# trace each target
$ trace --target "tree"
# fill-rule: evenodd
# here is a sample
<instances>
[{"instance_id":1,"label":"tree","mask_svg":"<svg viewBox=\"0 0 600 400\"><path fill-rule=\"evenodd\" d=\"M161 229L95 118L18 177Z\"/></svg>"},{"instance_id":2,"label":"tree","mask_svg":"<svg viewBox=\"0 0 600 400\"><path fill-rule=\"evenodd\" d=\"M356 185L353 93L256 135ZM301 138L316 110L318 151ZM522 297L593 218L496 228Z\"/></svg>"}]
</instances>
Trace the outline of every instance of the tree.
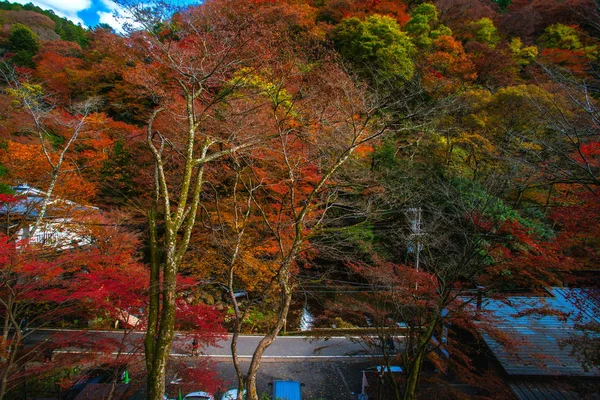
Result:
<instances>
[{"instance_id":1,"label":"tree","mask_svg":"<svg viewBox=\"0 0 600 400\"><path fill-rule=\"evenodd\" d=\"M481 19L474 21L469 24L472 31L473 39L481 43L486 44L493 49L500 41L497 30L492 20L488 18L481 18Z\"/></svg>"},{"instance_id":2,"label":"tree","mask_svg":"<svg viewBox=\"0 0 600 400\"><path fill-rule=\"evenodd\" d=\"M538 40L544 47L551 48L556 48L568 50L579 50L582 46L579 37L579 32L573 27L558 23L553 25L548 26Z\"/></svg>"},{"instance_id":3,"label":"tree","mask_svg":"<svg viewBox=\"0 0 600 400\"><path fill-rule=\"evenodd\" d=\"M283 74L277 81L277 96L271 96L271 122L276 134L269 147L258 150L258 159L251 164L255 184L246 184L246 193L251 202L243 207L238 213L241 224L237 228L238 235L244 235L244 227L252 206L262 219L267 240L263 245L272 269L273 303L276 308L276 319L258 345L244 379L249 398L256 399L256 376L262 355L285 326L296 283L295 276L307 256L310 238L317 233L337 193L336 178L339 171L364 146L387 131L386 121L376 116L376 110L369 95L334 64L325 64L312 70L299 80L300 85ZM285 90L288 86L304 94L304 98L300 98ZM243 313L236 312L236 328L240 326L243 319ZM234 265L229 276L237 276L237 270L244 267ZM234 309L239 308L233 295ZM269 97L269 92L263 88L263 93Z\"/></svg>"},{"instance_id":4,"label":"tree","mask_svg":"<svg viewBox=\"0 0 600 400\"><path fill-rule=\"evenodd\" d=\"M267 32L259 30L244 7L252 9L252 3L231 4L226 2L210 2L175 15L170 19L162 19L157 10L129 4L131 11L146 29L131 35L131 45L139 50L135 66L125 73L128 80L136 84L140 92L152 98L155 107L148 119L146 130L146 142L153 170L151 200L147 213L149 228L150 268L150 293L148 322L145 341L148 397L157 400L163 397L165 386L165 371L174 336L177 302L177 274L188 248L200 206L201 197L210 164L233 154L240 154L266 140L243 130L228 132L220 129L220 122L231 116L231 123L242 123L252 110L242 110L238 113L230 113L226 101L245 75L241 66L260 64L261 55L268 59L274 48Z\"/></svg>"},{"instance_id":5,"label":"tree","mask_svg":"<svg viewBox=\"0 0 600 400\"><path fill-rule=\"evenodd\" d=\"M459 91L476 78L473 64L465 53L462 45L451 36L444 35L436 39L432 45L431 52L426 56L425 65L427 65L429 70L423 75L423 85L429 93L435 93L445 95L455 91Z\"/></svg>"},{"instance_id":6,"label":"tree","mask_svg":"<svg viewBox=\"0 0 600 400\"><path fill-rule=\"evenodd\" d=\"M470 22L486 18L496 22L498 18L498 11L489 1L479 0L436 0L434 3L439 13L440 20L454 32L460 34L469 30Z\"/></svg>"},{"instance_id":7,"label":"tree","mask_svg":"<svg viewBox=\"0 0 600 400\"><path fill-rule=\"evenodd\" d=\"M12 241L2 234L2 242L0 266L0 308L2 312L3 322L2 336L0 345L2 372L0 384L0 398L3 398L23 374L22 368L24 363L35 354L36 350L21 351L23 341L28 333L27 329L36 324L35 314L31 315L41 298L47 300L49 305L45 317L47 321L64 316L68 292L60 276L63 271L59 262L49 261L43 250L23 244Z\"/></svg>"},{"instance_id":8,"label":"tree","mask_svg":"<svg viewBox=\"0 0 600 400\"><path fill-rule=\"evenodd\" d=\"M81 58L81 50L77 49L76 45L68 42L62 42L65 43L65 48L61 49L55 44L53 51L45 47L37 61L36 75L42 80L47 91L60 98L62 102L66 102L78 95L73 89L78 87L82 79L77 73L77 69L81 69L83 62Z\"/></svg>"},{"instance_id":9,"label":"tree","mask_svg":"<svg viewBox=\"0 0 600 400\"><path fill-rule=\"evenodd\" d=\"M420 48L425 49L430 47L435 39L443 35L451 36L452 34L451 30L447 27L439 22L438 15L438 11L434 4L426 3L422 3L415 8L411 14L411 18L405 26L404 31L411 36L415 45Z\"/></svg>"},{"instance_id":10,"label":"tree","mask_svg":"<svg viewBox=\"0 0 600 400\"><path fill-rule=\"evenodd\" d=\"M390 17L377 15L372 15L362 21L357 18L344 19L331 33L332 40L340 53L347 59L355 65L358 71L374 80L388 81L400 83L411 79L414 72L412 57L414 53L414 48L408 36L401 31L397 21Z\"/></svg>"},{"instance_id":11,"label":"tree","mask_svg":"<svg viewBox=\"0 0 600 400\"><path fill-rule=\"evenodd\" d=\"M562 2L543 0L513 0L506 10L499 22L498 26L501 31L509 37L520 37L525 43L529 44L542 34L546 27L558 23L569 25L583 23L593 25L594 14L597 13L597 6L594 1L584 0L570 0Z\"/></svg>"},{"instance_id":12,"label":"tree","mask_svg":"<svg viewBox=\"0 0 600 400\"><path fill-rule=\"evenodd\" d=\"M384 16L388 16L396 19L399 25L402 26L406 24L410 17L407 13L407 7L404 3L391 0L361 0L354 2L351 7L351 16L361 19L369 15L376 14Z\"/></svg>"},{"instance_id":13,"label":"tree","mask_svg":"<svg viewBox=\"0 0 600 400\"><path fill-rule=\"evenodd\" d=\"M15 53L16 53L12 58L12 62L17 65L30 67L34 66L32 58L35 56L39 48L39 42L36 34L31 31L27 26L20 24L14 24L11 29L11 33L8 40L9 49Z\"/></svg>"},{"instance_id":14,"label":"tree","mask_svg":"<svg viewBox=\"0 0 600 400\"><path fill-rule=\"evenodd\" d=\"M509 44L510 49L513 55L513 58L518 65L522 66L527 65L534 61L538 54L538 50L536 46L524 46L522 42L519 38L512 38Z\"/></svg>"},{"instance_id":15,"label":"tree","mask_svg":"<svg viewBox=\"0 0 600 400\"><path fill-rule=\"evenodd\" d=\"M38 39L36 34L31 31L31 29L24 25L20 24L14 24L11 29L11 33L8 39L9 49L14 52L24 51L29 53L32 56L36 54L39 49L39 44Z\"/></svg>"},{"instance_id":16,"label":"tree","mask_svg":"<svg viewBox=\"0 0 600 400\"><path fill-rule=\"evenodd\" d=\"M70 225L61 229L78 230L77 234L91 237L90 244L73 247L69 239L47 243L36 243L27 239L20 240L2 234L0 252L0 309L3 324L0 346L2 373L0 377L0 399L14 392L15 388L24 381L36 376L48 375L65 362L72 366L73 360L48 357L45 352L65 347L75 347L84 351L89 350L88 358L97 352L106 353L118 352L117 358L120 363L130 349L126 330L121 342L79 336L78 332L73 333L58 331L44 342L30 343L28 339L41 329L58 326L77 319L106 317L127 320L145 307L146 282L139 279L146 274L146 269L135 257L136 238L108 220L98 217L88 217L70 221ZM14 203L22 204L25 200L19 197L3 195L2 200L3 217L12 212ZM41 362L42 354L50 362Z\"/></svg>"},{"instance_id":17,"label":"tree","mask_svg":"<svg viewBox=\"0 0 600 400\"><path fill-rule=\"evenodd\" d=\"M19 120L19 130L27 132L28 136L33 137L34 144L22 144L11 140L8 145L13 154L5 154L4 164L8 166L16 184L30 181L34 178L31 168L37 168L40 180L38 189L44 190L44 198L39 210L36 210L36 218L30 232L33 237L46 216L47 208L55 194L55 189L62 186L64 188L77 182L78 186L70 187L73 200L83 200L85 193L93 192L93 187L76 173L77 160L72 160L75 143L81 141L79 136L90 138L89 132L86 132L86 124L95 105L94 98L76 106L71 114L54 106L50 97L45 95L41 86L37 84L20 80L13 69L8 69L3 77L7 85L4 92L13 100L12 105L14 109L13 118ZM60 180L65 176L72 178L70 182ZM14 135L14 132L7 132L7 136Z\"/></svg>"},{"instance_id":18,"label":"tree","mask_svg":"<svg viewBox=\"0 0 600 400\"><path fill-rule=\"evenodd\" d=\"M539 88L537 92L530 92L527 99L534 108L540 125L548 134L541 137L530 135L525 136L530 140L534 141L545 155L542 171L547 182L581 185L589 187L593 192L598 185L598 155L597 151L598 143L598 108L596 102L591 96L593 89L584 81L580 81L571 74L554 70L547 67L546 71L558 86L548 85L545 90Z\"/></svg>"},{"instance_id":19,"label":"tree","mask_svg":"<svg viewBox=\"0 0 600 400\"><path fill-rule=\"evenodd\" d=\"M436 176L430 172L419 179L417 174L412 173L412 182L407 182L403 189L395 178L383 186L391 192L400 191L400 203L388 205L381 219L386 222L375 248L387 256L387 261L375 253L368 256L353 255L346 261L351 282L343 287L354 294L329 312L354 316L359 320L369 317L375 331L375 339L365 335L364 340L383 353L386 364L399 362L404 371L402 385L396 385L389 375L388 381L396 387L396 398L413 399L417 394L424 361L428 360L440 374L458 376L465 383L489 389L500 383L476 368L473 358L480 350L475 346L482 330L510 347L511 340L498 334L493 319L477 316L475 306L477 286L485 285L486 293L495 293L515 286L533 288L557 282L556 266L563 264L567 269L569 260L558 254L559 245L543 237L542 223L524 218L491 193L501 185L501 177L489 178L487 188L459 177ZM385 241L391 241L397 254L383 250ZM395 339L397 353L393 353L386 344ZM373 226L378 227L377 213L371 216ZM396 193L391 193L383 199L396 199ZM394 338L401 335L405 338L399 340Z\"/></svg>"}]
</instances>

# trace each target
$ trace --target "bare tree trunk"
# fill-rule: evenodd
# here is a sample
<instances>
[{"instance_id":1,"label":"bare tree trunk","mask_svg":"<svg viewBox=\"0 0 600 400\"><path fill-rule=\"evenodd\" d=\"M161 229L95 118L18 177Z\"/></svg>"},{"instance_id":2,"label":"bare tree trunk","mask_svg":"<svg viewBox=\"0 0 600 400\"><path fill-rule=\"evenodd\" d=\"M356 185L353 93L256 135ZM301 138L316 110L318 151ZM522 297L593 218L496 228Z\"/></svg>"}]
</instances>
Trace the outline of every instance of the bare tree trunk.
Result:
<instances>
[{"instance_id":1,"label":"bare tree trunk","mask_svg":"<svg viewBox=\"0 0 600 400\"><path fill-rule=\"evenodd\" d=\"M238 337L241 331L241 327L246 313L241 312L233 290L233 265L230 269L230 275L228 287L231 301L234 308L234 322L231 345L230 345L233 362L238 382L238 389L237 400L243 400L243 390L246 386L247 380L240 363L237 348Z\"/></svg>"},{"instance_id":2,"label":"bare tree trunk","mask_svg":"<svg viewBox=\"0 0 600 400\"><path fill-rule=\"evenodd\" d=\"M15 362L20 346L22 342L22 336L18 326L19 325L14 323L14 319L11 318L15 332L13 339L7 347L7 355L6 366L4 369L0 382L0 400L2 400L5 398L8 387L8 378L10 375L10 371L14 368Z\"/></svg>"},{"instance_id":3,"label":"bare tree trunk","mask_svg":"<svg viewBox=\"0 0 600 400\"><path fill-rule=\"evenodd\" d=\"M157 375L154 371L154 360L156 356L156 340L158 333L158 323L160 304L160 267L161 261L159 255L159 247L157 227L157 218L158 186L155 181L155 191L153 196L152 205L148 214L149 226L150 256L150 276L148 321L144 341L147 376L147 385L150 393L150 388L157 389L156 385Z\"/></svg>"},{"instance_id":4,"label":"bare tree trunk","mask_svg":"<svg viewBox=\"0 0 600 400\"><path fill-rule=\"evenodd\" d=\"M162 400L165 388L165 373L174 334L176 303L177 275L181 261L187 250L196 221L204 179L205 164L255 145L255 142L249 142L210 154L209 150L217 141L206 136L197 141L196 134L199 127L194 109L194 101L202 90L194 91L193 86L189 89L183 86L186 101L187 131L185 149L178 154L183 158L183 166L181 170L181 179L173 190L166 171L168 163L164 158L165 147L171 145L168 139L153 131L153 124L157 116L164 108L157 108L148 121L146 140L154 160L154 189L153 200L149 217L149 231L151 250L151 267L149 319L145 341L148 391L150 400ZM158 222L159 206L163 220L164 232L163 238L158 235Z\"/></svg>"},{"instance_id":5,"label":"bare tree trunk","mask_svg":"<svg viewBox=\"0 0 600 400\"><path fill-rule=\"evenodd\" d=\"M437 316L429 325L427 329L419 339L418 346L414 358L407 369L407 373L403 399L406 400L412 400L416 399L416 395L424 358L427 351L427 346L434 332L438 320Z\"/></svg>"},{"instance_id":6,"label":"bare tree trunk","mask_svg":"<svg viewBox=\"0 0 600 400\"><path fill-rule=\"evenodd\" d=\"M264 351L272 344L277 336L284 327L292 298L292 289L288 284L288 276L282 279L281 287L282 291L282 305L279 311L277 323L260 341L254 353L248 370L246 386L247 388L247 400L258 400L258 396L256 388L256 377Z\"/></svg>"}]
</instances>

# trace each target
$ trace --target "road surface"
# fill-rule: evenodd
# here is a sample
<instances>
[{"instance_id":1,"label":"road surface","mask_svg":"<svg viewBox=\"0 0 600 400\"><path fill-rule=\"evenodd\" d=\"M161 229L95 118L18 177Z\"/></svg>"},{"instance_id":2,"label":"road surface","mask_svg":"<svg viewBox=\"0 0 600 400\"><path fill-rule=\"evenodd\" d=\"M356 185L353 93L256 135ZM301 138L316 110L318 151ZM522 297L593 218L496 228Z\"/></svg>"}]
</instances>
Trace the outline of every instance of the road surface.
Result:
<instances>
[{"instance_id":1,"label":"road surface","mask_svg":"<svg viewBox=\"0 0 600 400\"><path fill-rule=\"evenodd\" d=\"M271 360L294 359L310 359L314 360L375 357L381 354L373 350L361 340L343 336L324 338L318 338L307 336L280 336L275 341L265 352L263 357L265 361ZM28 336L25 345L43 342L53 335L82 335L91 342L109 339L120 341L123 337L123 331L97 331L55 330L47 329L33 332ZM231 335L215 344L200 351L205 356L219 359L227 359L231 357ZM238 339L238 355L243 359L251 357L262 336L250 335L241 335ZM187 356L191 354L192 338L178 333L171 350L171 356ZM127 338L126 352L142 353L143 332L131 332ZM89 351L82 347L74 346L57 350L59 352L84 352Z\"/></svg>"}]
</instances>

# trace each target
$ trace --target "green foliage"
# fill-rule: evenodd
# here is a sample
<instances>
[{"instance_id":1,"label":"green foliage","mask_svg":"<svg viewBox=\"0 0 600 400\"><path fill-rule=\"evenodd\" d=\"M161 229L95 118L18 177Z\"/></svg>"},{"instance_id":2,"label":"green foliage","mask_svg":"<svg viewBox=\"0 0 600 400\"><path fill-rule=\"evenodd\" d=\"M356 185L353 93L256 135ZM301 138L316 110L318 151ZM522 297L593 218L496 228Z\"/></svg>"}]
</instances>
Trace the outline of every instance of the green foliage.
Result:
<instances>
[{"instance_id":1,"label":"green foliage","mask_svg":"<svg viewBox=\"0 0 600 400\"><path fill-rule=\"evenodd\" d=\"M377 80L405 81L411 79L414 73L414 65L411 58L415 51L410 39L400 28L396 20L390 17L374 14L362 21L357 18L344 19L332 32L332 39L337 49L347 60L351 61L360 72Z\"/></svg>"},{"instance_id":2,"label":"green foliage","mask_svg":"<svg viewBox=\"0 0 600 400\"><path fill-rule=\"evenodd\" d=\"M504 12L507 8L512 2L511 0L491 0L499 6L501 12Z\"/></svg>"},{"instance_id":3,"label":"green foliage","mask_svg":"<svg viewBox=\"0 0 600 400\"><path fill-rule=\"evenodd\" d=\"M24 67L34 68L35 64L33 60L33 56L34 55L29 52L25 51L18 51L10 60L10 62L14 65Z\"/></svg>"},{"instance_id":4,"label":"green foliage","mask_svg":"<svg viewBox=\"0 0 600 400\"><path fill-rule=\"evenodd\" d=\"M460 194L463 200L470 208L479 210L483 215L490 217L494 221L501 223L511 220L515 220L539 237L544 238L551 238L553 235L553 229L542 220L544 214L536 213L530 213L530 219L522 215L495 195L491 194L482 186L476 182L463 178L454 178L450 181Z\"/></svg>"},{"instance_id":5,"label":"green foliage","mask_svg":"<svg viewBox=\"0 0 600 400\"><path fill-rule=\"evenodd\" d=\"M54 16L49 16L54 20L55 24L55 32L60 36L62 40L74 42L78 43L82 47L87 47L89 43L88 32L86 29L81 26L73 24L72 22L60 17Z\"/></svg>"},{"instance_id":6,"label":"green foliage","mask_svg":"<svg viewBox=\"0 0 600 400\"><path fill-rule=\"evenodd\" d=\"M125 198L135 196L137 190L133 182L132 170L134 167L132 162L133 156L121 138L115 142L111 156L106 159L102 167L101 172L103 179L102 190L108 197L113 197L115 202L123 202Z\"/></svg>"},{"instance_id":7,"label":"green foliage","mask_svg":"<svg viewBox=\"0 0 600 400\"><path fill-rule=\"evenodd\" d=\"M486 44L493 49L500 41L500 39L497 28L494 25L493 21L488 18L481 18L480 20L474 21L469 24L473 34L473 38L477 41L481 43Z\"/></svg>"},{"instance_id":8,"label":"green foliage","mask_svg":"<svg viewBox=\"0 0 600 400\"><path fill-rule=\"evenodd\" d=\"M438 18L438 13L437 9L433 4L427 3L422 3L412 11L411 18L405 26L404 29L413 39L413 41L418 47L425 48L431 47L435 39L444 35L449 36L453 35L450 29L444 25L439 23Z\"/></svg>"},{"instance_id":9,"label":"green foliage","mask_svg":"<svg viewBox=\"0 0 600 400\"><path fill-rule=\"evenodd\" d=\"M579 32L573 27L557 23L558 24L551 25L547 27L542 35L539 39L541 45L547 48L556 48L566 50L580 50L582 46L579 36Z\"/></svg>"},{"instance_id":10,"label":"green foliage","mask_svg":"<svg viewBox=\"0 0 600 400\"><path fill-rule=\"evenodd\" d=\"M11 28L10 35L8 39L8 45L10 50L16 53L23 51L30 53L31 55L35 55L38 51L40 46L38 36L28 27L22 24L14 24Z\"/></svg>"},{"instance_id":11,"label":"green foliage","mask_svg":"<svg viewBox=\"0 0 600 400\"><path fill-rule=\"evenodd\" d=\"M34 67L33 57L37 54L40 46L37 34L36 34L28 27L22 24L14 24L11 28L10 35L7 42L9 50L15 54L11 59L11 63L18 66L30 67Z\"/></svg>"},{"instance_id":12,"label":"green foliage","mask_svg":"<svg viewBox=\"0 0 600 400\"><path fill-rule=\"evenodd\" d=\"M397 160L396 155L397 150L395 144L393 140L386 140L383 144L375 149L373 156L373 163L374 167L378 170L384 169L390 169L394 168L397 164Z\"/></svg>"},{"instance_id":13,"label":"green foliage","mask_svg":"<svg viewBox=\"0 0 600 400\"><path fill-rule=\"evenodd\" d=\"M7 184L3 183L0 183L0 194L13 194L14 192L11 187ZM4 177L8 172L8 168L1 164L0 165L0 178Z\"/></svg>"},{"instance_id":14,"label":"green foliage","mask_svg":"<svg viewBox=\"0 0 600 400\"><path fill-rule=\"evenodd\" d=\"M158 22L153 26L152 30L154 35L161 38L161 40L172 40L176 41L181 39L178 34L181 29L177 23L174 15L173 20L169 21L162 21Z\"/></svg>"},{"instance_id":15,"label":"green foliage","mask_svg":"<svg viewBox=\"0 0 600 400\"><path fill-rule=\"evenodd\" d=\"M46 137L51 144L54 149L61 149L65 142L65 138L64 137L57 134L53 131L52 130L48 130Z\"/></svg>"},{"instance_id":16,"label":"green foliage","mask_svg":"<svg viewBox=\"0 0 600 400\"><path fill-rule=\"evenodd\" d=\"M100 29L114 34L115 32L114 28L109 25L110 24L104 23L100 23L93 29L95 30Z\"/></svg>"},{"instance_id":17,"label":"green foliage","mask_svg":"<svg viewBox=\"0 0 600 400\"><path fill-rule=\"evenodd\" d=\"M368 222L363 222L340 230L340 235L344 241L349 243L350 246L358 248L362 253L368 253L372 249L372 245L375 239L374 228L372 224Z\"/></svg>"},{"instance_id":18,"label":"green foliage","mask_svg":"<svg viewBox=\"0 0 600 400\"><path fill-rule=\"evenodd\" d=\"M538 50L536 46L530 46L524 47L521 39L517 38L513 38L509 44L513 57L513 58L518 65L523 66L528 65L535 60L538 54Z\"/></svg>"},{"instance_id":19,"label":"green foliage","mask_svg":"<svg viewBox=\"0 0 600 400\"><path fill-rule=\"evenodd\" d=\"M254 332L258 327L258 331L266 330L270 326L271 326L276 319L276 313L272 310L265 311L264 313L256 308L252 308L244 320L243 323L248 326L246 332Z\"/></svg>"},{"instance_id":20,"label":"green foliage","mask_svg":"<svg viewBox=\"0 0 600 400\"><path fill-rule=\"evenodd\" d=\"M356 326L344 320L340 317L335 317L333 323L334 324L336 329L349 329L356 328Z\"/></svg>"}]
</instances>

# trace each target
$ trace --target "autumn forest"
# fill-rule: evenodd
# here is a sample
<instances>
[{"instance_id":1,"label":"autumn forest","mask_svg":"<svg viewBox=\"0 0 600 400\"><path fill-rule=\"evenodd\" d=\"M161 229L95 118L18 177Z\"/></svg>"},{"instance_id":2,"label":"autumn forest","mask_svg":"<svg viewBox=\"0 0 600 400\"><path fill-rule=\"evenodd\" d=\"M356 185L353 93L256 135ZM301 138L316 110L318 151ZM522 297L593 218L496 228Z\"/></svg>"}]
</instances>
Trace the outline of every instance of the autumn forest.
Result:
<instances>
[{"instance_id":1,"label":"autumn forest","mask_svg":"<svg viewBox=\"0 0 600 400\"><path fill-rule=\"evenodd\" d=\"M376 399L461 398L513 398L501 372L480 365L491 339L508 349L521 348L480 305L487 300L509 303L510 296L548 297L550 288L578 288L596 306L577 322L561 344L587 372L600 367L600 257L600 7L595 0L211 0L190 6L119 0L128 17L122 32L103 24L87 29L36 6L0 1L0 237L0 399L21 399L33 380L68 389L87 367L129 364L149 400L162 400L174 369L196 390L219 391L221 382L207 358L190 366L169 356L180 335L206 346L230 336L235 383L252 400L264 397L257 388L262 356L278 337L307 329L315 335L351 335L379 349L382 365L401 365L402 377L384 374L389 393ZM261 337L250 361L242 361L236 344L245 333ZM88 330L120 331L119 339L91 340ZM557 316L560 312L549 307L525 312ZM43 340L33 339L49 328L55 333ZM120 398L114 390L102 399ZM308 311L311 327L302 328ZM137 351L130 349L138 332Z\"/></svg>"}]
</instances>

